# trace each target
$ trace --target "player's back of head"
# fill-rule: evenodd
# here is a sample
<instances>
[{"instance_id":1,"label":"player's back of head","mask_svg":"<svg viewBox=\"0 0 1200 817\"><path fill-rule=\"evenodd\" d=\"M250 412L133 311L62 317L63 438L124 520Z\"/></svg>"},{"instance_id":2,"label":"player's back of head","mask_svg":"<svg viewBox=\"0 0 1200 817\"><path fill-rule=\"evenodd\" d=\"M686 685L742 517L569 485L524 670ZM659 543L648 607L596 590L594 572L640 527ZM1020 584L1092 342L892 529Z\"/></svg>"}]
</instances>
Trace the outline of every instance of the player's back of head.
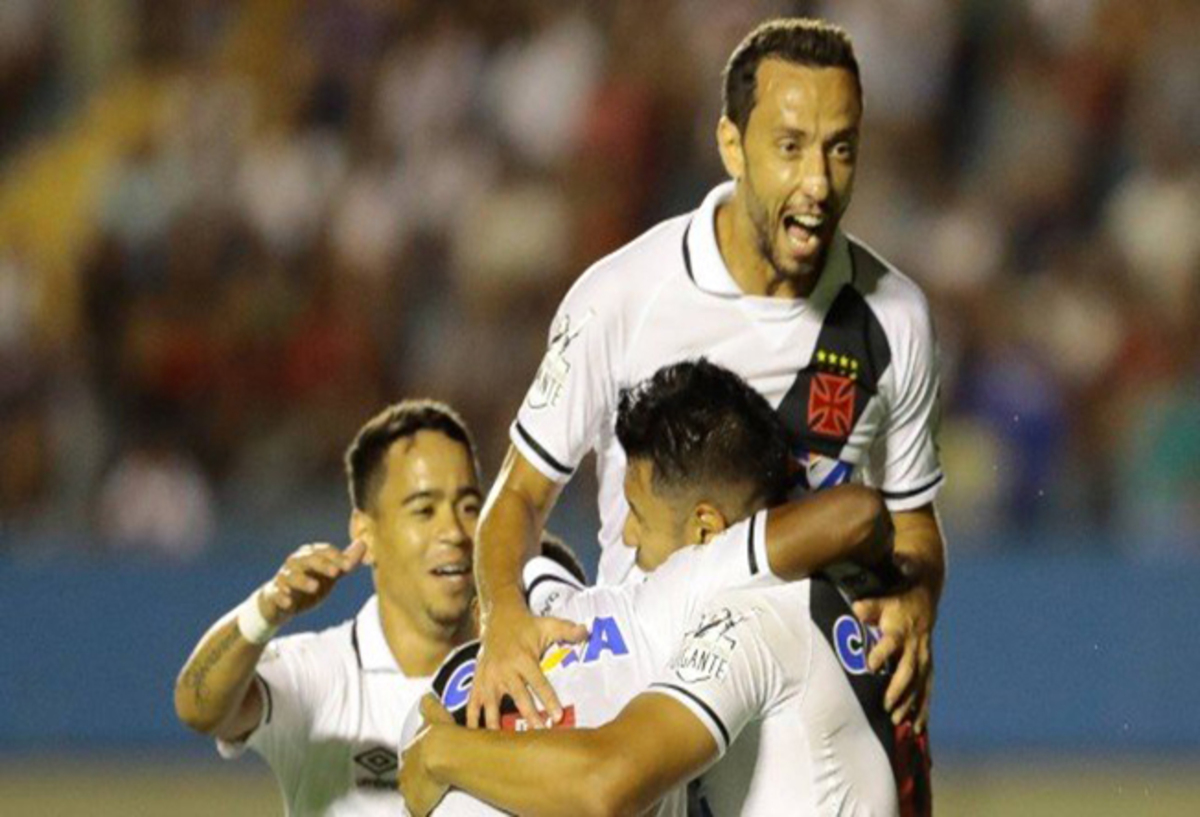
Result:
<instances>
[{"instance_id":1,"label":"player's back of head","mask_svg":"<svg viewBox=\"0 0 1200 817\"><path fill-rule=\"evenodd\" d=\"M666 493L736 497L740 500L740 516L785 499L791 480L791 456L787 431L766 399L735 373L701 358L665 366L651 377L620 395L616 426L617 436L630 461L641 460L651 463L655 490Z\"/></svg>"}]
</instances>

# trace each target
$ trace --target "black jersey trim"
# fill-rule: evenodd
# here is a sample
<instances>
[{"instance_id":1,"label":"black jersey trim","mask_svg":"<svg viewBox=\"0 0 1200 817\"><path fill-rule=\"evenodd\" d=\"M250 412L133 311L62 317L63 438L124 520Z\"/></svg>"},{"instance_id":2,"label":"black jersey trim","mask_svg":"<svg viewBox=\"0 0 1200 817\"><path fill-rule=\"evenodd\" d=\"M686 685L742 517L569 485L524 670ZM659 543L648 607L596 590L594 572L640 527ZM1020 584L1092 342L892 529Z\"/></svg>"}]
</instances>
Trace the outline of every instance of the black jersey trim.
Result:
<instances>
[{"instance_id":1,"label":"black jersey trim","mask_svg":"<svg viewBox=\"0 0 1200 817\"><path fill-rule=\"evenodd\" d=\"M264 698L265 714L261 725L266 725L270 724L273 711L273 699L271 689L269 684L260 674L256 672L255 677L263 692Z\"/></svg>"},{"instance_id":2,"label":"black jersey trim","mask_svg":"<svg viewBox=\"0 0 1200 817\"><path fill-rule=\"evenodd\" d=\"M574 470L564 465L548 453L548 452L524 427L519 421L514 426L524 442L530 446L539 456L545 463L563 475L568 477L572 475Z\"/></svg>"},{"instance_id":3,"label":"black jersey trim","mask_svg":"<svg viewBox=\"0 0 1200 817\"><path fill-rule=\"evenodd\" d=\"M359 671L363 670L363 665L357 631L358 618L356 617L352 625L351 634L351 643L356 657L356 661Z\"/></svg>"},{"instance_id":4,"label":"black jersey trim","mask_svg":"<svg viewBox=\"0 0 1200 817\"><path fill-rule=\"evenodd\" d=\"M728 729L714 710L706 702L690 691L673 684L663 683L654 683L652 687L669 689L685 696L697 704L708 716L718 728L724 741L724 746L726 750L731 744Z\"/></svg>"},{"instance_id":5,"label":"black jersey trim","mask_svg":"<svg viewBox=\"0 0 1200 817\"><path fill-rule=\"evenodd\" d=\"M525 591L525 599L527 604L532 597L536 589L544 582L556 582L567 586L576 590L583 590L581 586L560 576L548 574L544 574L534 580Z\"/></svg>"},{"instance_id":6,"label":"black jersey trim","mask_svg":"<svg viewBox=\"0 0 1200 817\"><path fill-rule=\"evenodd\" d=\"M686 272L690 280L695 284L696 281L692 267L691 258L688 240L692 223L690 218L683 234L682 245L682 254Z\"/></svg>"},{"instance_id":7,"label":"black jersey trim","mask_svg":"<svg viewBox=\"0 0 1200 817\"><path fill-rule=\"evenodd\" d=\"M748 552L750 572L752 576L758 575L759 571L759 567L757 562L755 533L758 514L751 517L749 524L748 545Z\"/></svg>"},{"instance_id":8,"label":"black jersey trim","mask_svg":"<svg viewBox=\"0 0 1200 817\"><path fill-rule=\"evenodd\" d=\"M915 496L931 489L941 483L945 477L944 473L940 473L926 484L922 486L908 491L896 492L881 491L881 494L884 499L897 500L908 498Z\"/></svg>"}]
</instances>

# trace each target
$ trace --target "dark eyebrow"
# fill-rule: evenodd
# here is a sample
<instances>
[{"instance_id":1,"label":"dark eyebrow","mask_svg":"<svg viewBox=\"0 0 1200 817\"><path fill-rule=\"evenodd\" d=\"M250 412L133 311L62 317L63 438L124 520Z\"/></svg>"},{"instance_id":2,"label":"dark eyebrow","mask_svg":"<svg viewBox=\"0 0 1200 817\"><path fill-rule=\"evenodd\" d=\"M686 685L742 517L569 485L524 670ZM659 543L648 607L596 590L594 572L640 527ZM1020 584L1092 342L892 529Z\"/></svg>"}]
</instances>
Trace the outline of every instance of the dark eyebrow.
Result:
<instances>
[{"instance_id":1,"label":"dark eyebrow","mask_svg":"<svg viewBox=\"0 0 1200 817\"><path fill-rule=\"evenodd\" d=\"M836 132L829 137L826 141L827 144L835 144L844 141L856 141L859 136L859 129L856 127L847 127Z\"/></svg>"},{"instance_id":2,"label":"dark eyebrow","mask_svg":"<svg viewBox=\"0 0 1200 817\"><path fill-rule=\"evenodd\" d=\"M401 501L401 505L404 506L420 501L434 501L440 496L440 492L431 490L425 490L412 493L407 496Z\"/></svg>"}]
</instances>

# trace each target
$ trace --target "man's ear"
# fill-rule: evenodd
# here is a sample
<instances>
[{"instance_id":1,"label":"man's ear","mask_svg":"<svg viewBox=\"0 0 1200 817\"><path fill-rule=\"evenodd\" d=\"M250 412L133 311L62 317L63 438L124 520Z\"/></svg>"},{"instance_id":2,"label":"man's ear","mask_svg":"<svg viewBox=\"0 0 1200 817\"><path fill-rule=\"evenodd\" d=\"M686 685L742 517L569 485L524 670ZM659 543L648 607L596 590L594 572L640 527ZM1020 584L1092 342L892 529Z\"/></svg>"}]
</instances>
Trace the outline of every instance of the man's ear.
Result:
<instances>
[{"instance_id":1,"label":"man's ear","mask_svg":"<svg viewBox=\"0 0 1200 817\"><path fill-rule=\"evenodd\" d=\"M707 501L701 501L694 508L688 519L686 534L686 541L688 545L703 544L708 544L711 540L725 531L729 526L728 520L722 511L713 504Z\"/></svg>"},{"instance_id":2,"label":"man's ear","mask_svg":"<svg viewBox=\"0 0 1200 817\"><path fill-rule=\"evenodd\" d=\"M728 175L736 181L740 181L745 171L745 158L740 130L728 117L722 115L717 128L717 137L718 147L722 162Z\"/></svg>"},{"instance_id":3,"label":"man's ear","mask_svg":"<svg viewBox=\"0 0 1200 817\"><path fill-rule=\"evenodd\" d=\"M363 563L369 565L375 565L375 548L376 544L375 525L374 521L368 513L355 508L351 516L349 533L352 541L358 540L364 542L366 549L363 559Z\"/></svg>"}]
</instances>

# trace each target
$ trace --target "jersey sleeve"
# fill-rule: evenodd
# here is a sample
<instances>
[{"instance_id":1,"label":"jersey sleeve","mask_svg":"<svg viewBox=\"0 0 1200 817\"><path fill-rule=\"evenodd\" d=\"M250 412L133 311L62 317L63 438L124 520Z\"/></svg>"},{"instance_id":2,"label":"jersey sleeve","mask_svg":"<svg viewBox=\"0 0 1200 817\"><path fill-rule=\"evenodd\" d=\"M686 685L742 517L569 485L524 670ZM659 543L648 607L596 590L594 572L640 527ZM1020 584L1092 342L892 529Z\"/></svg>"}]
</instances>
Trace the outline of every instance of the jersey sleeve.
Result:
<instances>
[{"instance_id":1,"label":"jersey sleeve","mask_svg":"<svg viewBox=\"0 0 1200 817\"><path fill-rule=\"evenodd\" d=\"M657 570L649 575L638 588L635 600L635 609L640 620L650 622L652 636L670 641L671 648L684 631L689 621L708 600L722 591L752 586L772 586L782 582L770 572L765 541L765 528L768 511L764 510L730 528L708 544L684 548L676 552Z\"/></svg>"},{"instance_id":2,"label":"jersey sleeve","mask_svg":"<svg viewBox=\"0 0 1200 817\"><path fill-rule=\"evenodd\" d=\"M307 633L274 640L268 645L259 661L254 682L258 685L263 698L263 710L260 723L243 742L218 741L218 752L227 759L241 755L248 746L264 758L282 781L293 779L300 769L312 729L313 714L317 703L322 696L333 692L327 670L324 671L309 649L313 636Z\"/></svg>"},{"instance_id":3,"label":"jersey sleeve","mask_svg":"<svg viewBox=\"0 0 1200 817\"><path fill-rule=\"evenodd\" d=\"M894 512L914 509L932 502L944 479L935 438L939 419L940 386L936 342L927 303L921 297L920 308L913 310L915 317L897 340L898 351L893 394L890 399L890 409L881 433L872 447L868 482L880 490L889 509Z\"/></svg>"},{"instance_id":4,"label":"jersey sleeve","mask_svg":"<svg viewBox=\"0 0 1200 817\"><path fill-rule=\"evenodd\" d=\"M558 606L584 589L577 579L566 568L549 558L541 556L528 560L523 571L523 581L526 598L529 608L534 615L539 616L551 615Z\"/></svg>"},{"instance_id":5,"label":"jersey sleeve","mask_svg":"<svg viewBox=\"0 0 1200 817\"><path fill-rule=\"evenodd\" d=\"M618 294L601 269L593 269L578 281L561 304L550 328L547 351L510 430L511 442L545 477L560 483L568 481L580 461L592 448L615 409L623 351L623 328L628 320Z\"/></svg>"},{"instance_id":6,"label":"jersey sleeve","mask_svg":"<svg viewBox=\"0 0 1200 817\"><path fill-rule=\"evenodd\" d=\"M648 693L668 695L685 706L710 731L722 756L747 724L762 717L784 698L787 687L784 670L774 654L765 617L768 613L750 603L725 604L717 600L705 607L693 621L668 666L648 688Z\"/></svg>"}]
</instances>

